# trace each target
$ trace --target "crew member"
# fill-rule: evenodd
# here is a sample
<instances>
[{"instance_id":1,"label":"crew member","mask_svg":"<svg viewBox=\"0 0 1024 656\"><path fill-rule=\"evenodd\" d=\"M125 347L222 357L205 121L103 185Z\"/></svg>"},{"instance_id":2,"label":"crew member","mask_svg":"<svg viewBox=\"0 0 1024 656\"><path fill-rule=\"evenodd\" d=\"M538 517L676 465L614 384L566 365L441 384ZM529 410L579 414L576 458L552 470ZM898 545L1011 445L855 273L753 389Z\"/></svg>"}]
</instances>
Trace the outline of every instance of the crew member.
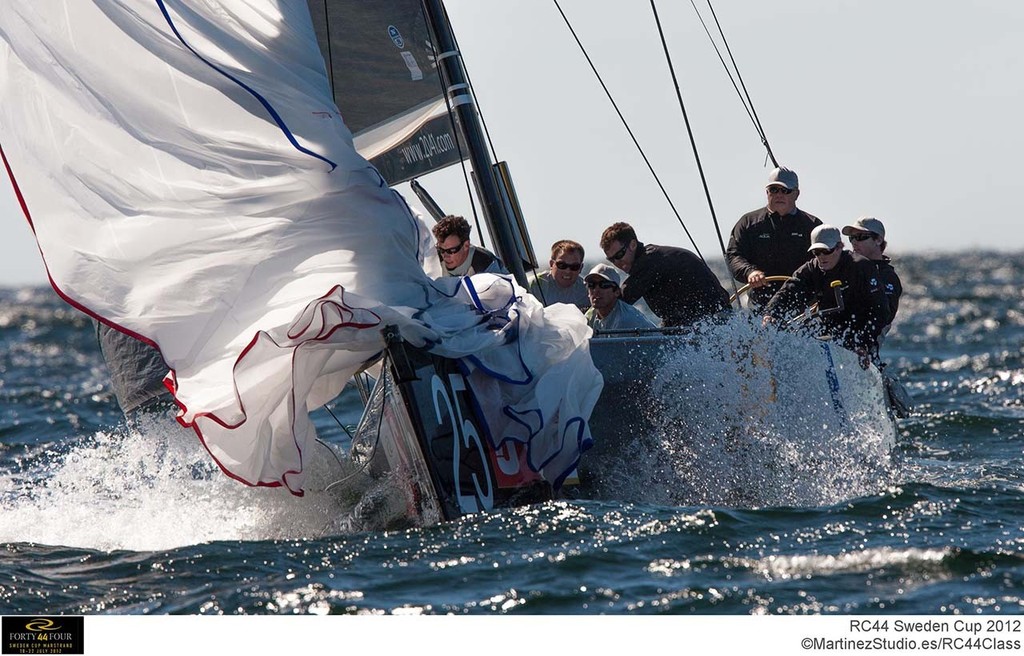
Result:
<instances>
[{"instance_id":1,"label":"crew member","mask_svg":"<svg viewBox=\"0 0 1024 656\"><path fill-rule=\"evenodd\" d=\"M503 264L497 256L483 248L470 244L471 227L465 217L448 215L437 222L433 227L432 231L436 240L436 249L447 276L461 277L481 273L508 273Z\"/></svg>"},{"instance_id":2,"label":"crew member","mask_svg":"<svg viewBox=\"0 0 1024 656\"><path fill-rule=\"evenodd\" d=\"M605 264L598 264L586 275L585 282L588 293L591 307L586 313L587 322L595 331L646 328L655 328L652 322L637 309L621 300L621 274L617 269Z\"/></svg>"},{"instance_id":3,"label":"crew member","mask_svg":"<svg viewBox=\"0 0 1024 656\"><path fill-rule=\"evenodd\" d=\"M883 326L888 324L888 306L880 284L874 263L863 257L844 250L839 229L828 225L820 225L812 231L809 252L813 254L813 259L797 269L765 306L765 323L782 320L815 304L822 332L838 340L843 346L857 352L865 366L877 355L877 342Z\"/></svg>"},{"instance_id":4,"label":"crew member","mask_svg":"<svg viewBox=\"0 0 1024 656\"><path fill-rule=\"evenodd\" d=\"M730 308L729 295L705 262L692 252L682 248L639 243L633 228L628 223L618 222L605 229L600 240L600 246L611 263L630 276L621 284L622 299L630 305L643 298L665 327L686 326Z\"/></svg>"},{"instance_id":5,"label":"crew member","mask_svg":"<svg viewBox=\"0 0 1024 656\"><path fill-rule=\"evenodd\" d=\"M737 281L751 286L747 301L753 309L760 309L779 288L779 284L765 281L766 276L789 276L809 259L808 252L811 231L822 223L819 219L797 208L795 204L800 194L798 175L790 169L780 166L771 172L765 189L767 198L766 206L743 215L734 226L726 253L726 260L731 273Z\"/></svg>"},{"instance_id":6,"label":"crew member","mask_svg":"<svg viewBox=\"0 0 1024 656\"><path fill-rule=\"evenodd\" d=\"M902 289L901 281L891 263L890 258L884 255L887 244L885 237L885 227L881 221L873 217L862 216L849 225L843 227L842 233L849 237L852 251L870 260L875 264L889 310L889 323L883 328L882 335L887 334L898 310Z\"/></svg>"},{"instance_id":7,"label":"crew member","mask_svg":"<svg viewBox=\"0 0 1024 656\"><path fill-rule=\"evenodd\" d=\"M557 303L574 304L584 312L590 305L586 287L580 275L585 255L583 245L571 240L559 240L552 245L549 263L549 270L541 273L530 284L529 291L547 306Z\"/></svg>"}]
</instances>

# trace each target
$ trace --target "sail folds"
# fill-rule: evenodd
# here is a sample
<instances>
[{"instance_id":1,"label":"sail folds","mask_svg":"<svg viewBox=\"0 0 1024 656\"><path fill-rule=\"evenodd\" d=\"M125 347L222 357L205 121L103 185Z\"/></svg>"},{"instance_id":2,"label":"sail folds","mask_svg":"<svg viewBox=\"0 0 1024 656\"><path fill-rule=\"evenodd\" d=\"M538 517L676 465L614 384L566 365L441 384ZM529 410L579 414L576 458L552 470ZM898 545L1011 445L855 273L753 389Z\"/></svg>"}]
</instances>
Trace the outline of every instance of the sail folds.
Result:
<instances>
[{"instance_id":1,"label":"sail folds","mask_svg":"<svg viewBox=\"0 0 1024 656\"><path fill-rule=\"evenodd\" d=\"M64 3L61 11L33 0L0 2L0 150L41 249L52 284L66 300L109 325L158 346L172 372L167 380L181 409L178 421L193 428L227 474L252 485L282 485L301 493L307 453L315 434L307 413L339 393L351 374L382 350L381 327L395 324L405 339L449 357L465 357L469 366L500 376L502 366L529 367L531 382L508 397L520 412L530 412L536 389L544 390L543 423L526 438L551 462L571 463L590 433L566 442L562 422L587 417L602 383L590 360L550 345L578 342L588 329L581 319L507 309L507 315L529 315L515 333L536 335L532 346L488 325L486 312L462 301L450 281L433 281L422 269L430 247L429 231L353 146L352 134L337 111L306 4L273 0L104 0ZM543 382L549 372L577 385L554 398ZM562 413L557 398L573 399ZM571 354L575 376L564 370Z\"/></svg>"}]
</instances>

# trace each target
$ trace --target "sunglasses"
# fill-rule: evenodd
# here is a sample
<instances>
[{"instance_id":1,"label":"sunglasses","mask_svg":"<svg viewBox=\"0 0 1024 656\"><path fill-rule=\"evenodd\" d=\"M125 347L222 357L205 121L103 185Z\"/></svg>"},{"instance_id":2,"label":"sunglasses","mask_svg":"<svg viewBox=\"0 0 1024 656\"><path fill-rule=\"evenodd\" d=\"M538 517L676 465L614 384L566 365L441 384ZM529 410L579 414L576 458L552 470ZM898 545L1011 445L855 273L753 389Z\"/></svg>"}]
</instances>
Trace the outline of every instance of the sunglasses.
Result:
<instances>
[{"instance_id":1,"label":"sunglasses","mask_svg":"<svg viewBox=\"0 0 1024 656\"><path fill-rule=\"evenodd\" d=\"M559 270L564 270L568 269L572 271L576 272L580 271L582 267L582 263L567 263L563 261L555 261L554 264Z\"/></svg>"},{"instance_id":2,"label":"sunglasses","mask_svg":"<svg viewBox=\"0 0 1024 656\"><path fill-rule=\"evenodd\" d=\"M872 233L864 233L862 234L853 234L849 236L851 242L859 242L864 241L875 238L875 235Z\"/></svg>"},{"instance_id":3,"label":"sunglasses","mask_svg":"<svg viewBox=\"0 0 1024 656\"><path fill-rule=\"evenodd\" d=\"M769 187L767 190L769 194L775 194L790 195L794 190L783 187Z\"/></svg>"},{"instance_id":4,"label":"sunglasses","mask_svg":"<svg viewBox=\"0 0 1024 656\"><path fill-rule=\"evenodd\" d=\"M600 288L601 289L613 289L618 286L613 282L607 281L593 282L595 281L587 281L585 284L588 289Z\"/></svg>"},{"instance_id":5,"label":"sunglasses","mask_svg":"<svg viewBox=\"0 0 1024 656\"><path fill-rule=\"evenodd\" d=\"M839 246L832 249L815 249L811 251L812 255L817 256L822 256L830 254L834 252Z\"/></svg>"},{"instance_id":6,"label":"sunglasses","mask_svg":"<svg viewBox=\"0 0 1024 656\"><path fill-rule=\"evenodd\" d=\"M453 255L462 249L466 242L462 241L456 246L449 248L443 248L439 246L435 247L440 256L441 255Z\"/></svg>"},{"instance_id":7,"label":"sunglasses","mask_svg":"<svg viewBox=\"0 0 1024 656\"><path fill-rule=\"evenodd\" d=\"M628 249L629 244L623 245L623 247L613 254L607 257L608 260L612 262L616 262L624 257Z\"/></svg>"}]
</instances>

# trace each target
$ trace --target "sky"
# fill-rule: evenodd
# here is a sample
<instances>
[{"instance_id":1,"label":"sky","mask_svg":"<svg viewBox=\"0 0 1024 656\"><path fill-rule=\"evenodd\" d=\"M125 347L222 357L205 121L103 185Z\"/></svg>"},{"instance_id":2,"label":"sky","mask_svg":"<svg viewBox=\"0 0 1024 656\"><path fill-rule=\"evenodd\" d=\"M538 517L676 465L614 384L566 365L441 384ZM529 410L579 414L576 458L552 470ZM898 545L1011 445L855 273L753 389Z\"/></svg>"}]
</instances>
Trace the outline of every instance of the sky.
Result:
<instances>
[{"instance_id":1,"label":"sky","mask_svg":"<svg viewBox=\"0 0 1024 656\"><path fill-rule=\"evenodd\" d=\"M1024 51L1018 42L1024 27L1024 3L1006 1L892 0L731 0L714 6L776 158L801 176L800 208L840 227L865 213L885 222L890 254L977 249L1024 252L1024 233L1013 217L1024 149ZM588 261L597 261L600 231L619 219L633 224L641 241L694 249L579 50L552 0L448 0L447 7L497 155L509 164L534 245L544 263L550 243L568 237L584 244ZM718 234L702 186L649 1L559 0L705 258L721 258ZM762 144L689 2L656 2L723 239L741 214L764 205L764 187L770 167ZM0 172L0 285L45 284L44 265L5 174ZM420 179L446 212L473 215L459 166ZM695 0L710 25L706 0Z\"/></svg>"}]
</instances>

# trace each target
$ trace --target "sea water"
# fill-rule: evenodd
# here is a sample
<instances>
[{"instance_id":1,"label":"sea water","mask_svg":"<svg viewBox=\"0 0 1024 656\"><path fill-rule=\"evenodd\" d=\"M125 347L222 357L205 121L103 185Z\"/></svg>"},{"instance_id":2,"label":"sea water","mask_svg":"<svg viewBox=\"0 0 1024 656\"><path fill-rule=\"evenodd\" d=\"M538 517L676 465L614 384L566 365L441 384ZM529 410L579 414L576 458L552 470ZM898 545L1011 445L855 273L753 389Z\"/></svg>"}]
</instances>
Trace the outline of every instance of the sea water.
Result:
<instances>
[{"instance_id":1,"label":"sea water","mask_svg":"<svg viewBox=\"0 0 1024 656\"><path fill-rule=\"evenodd\" d=\"M194 434L163 417L128 426L115 406L91 323L45 288L0 289L0 614L694 614L991 614L1024 612L1024 503L1024 255L961 253L897 258L905 290L898 318L883 347L883 356L911 394L916 409L898 424L899 444L893 453L877 451L870 435L841 434L821 452L796 447L813 427L804 422L806 408L788 407L750 437L715 433L716 405L706 404L707 416L680 418L700 424L708 439L682 443L670 421L656 435L638 436L661 450L653 465L672 468L679 486L669 494L653 485L633 503L566 500L475 516L427 528L375 527L366 515L379 491L363 486L330 486L330 467L317 488L301 499L279 489L248 488L220 473ZM325 463L348 442L345 429L322 409L315 414ZM692 360L667 363L655 378L668 409L689 392L675 382ZM348 429L359 419L359 396L348 392L330 408ZM710 381L718 374L709 360L702 375Z\"/></svg>"}]
</instances>

